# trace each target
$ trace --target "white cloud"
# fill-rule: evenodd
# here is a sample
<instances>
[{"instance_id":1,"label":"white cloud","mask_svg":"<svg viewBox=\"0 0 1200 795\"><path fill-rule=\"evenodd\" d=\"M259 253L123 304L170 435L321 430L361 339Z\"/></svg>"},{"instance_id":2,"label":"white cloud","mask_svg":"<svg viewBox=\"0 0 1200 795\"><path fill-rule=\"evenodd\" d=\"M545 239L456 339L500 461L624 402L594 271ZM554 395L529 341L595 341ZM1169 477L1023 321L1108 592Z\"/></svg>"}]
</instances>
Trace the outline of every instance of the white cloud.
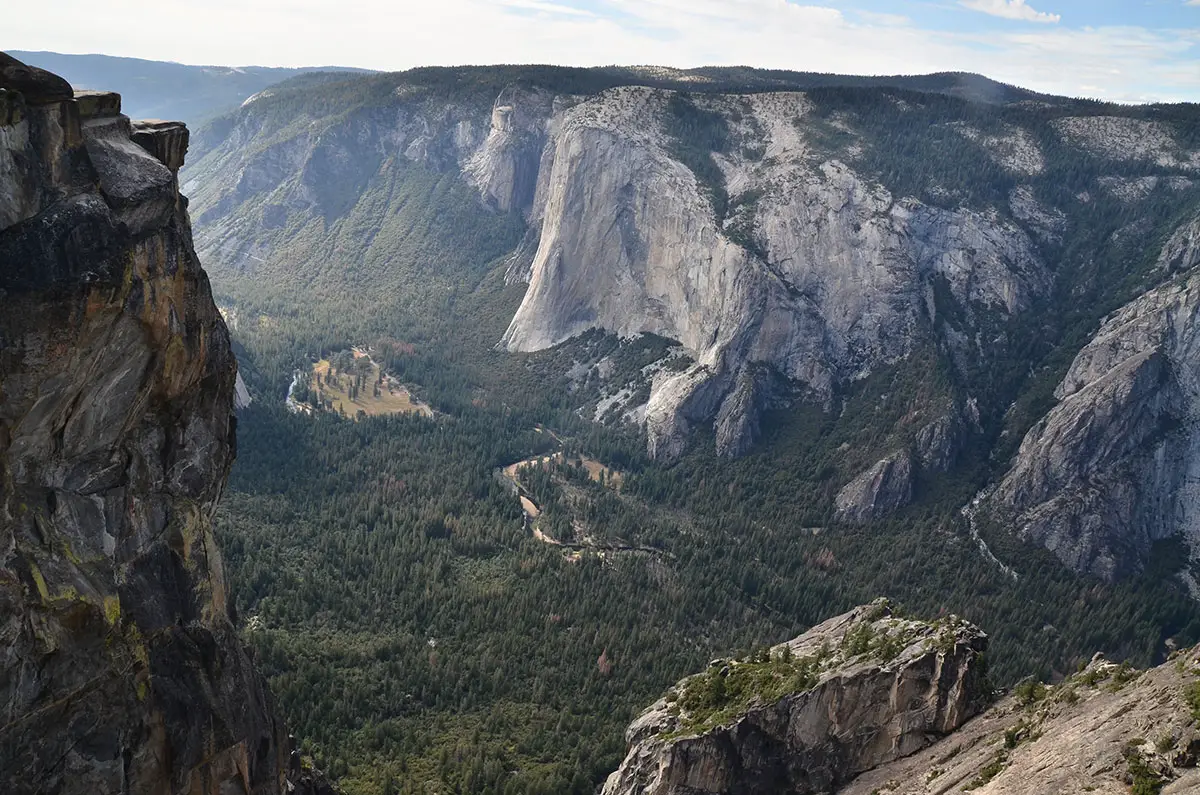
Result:
<instances>
[{"instance_id":1,"label":"white cloud","mask_svg":"<svg viewBox=\"0 0 1200 795\"><path fill-rule=\"evenodd\" d=\"M1025 0L959 0L960 5L970 9L994 16L1009 19L1042 23L1058 23L1061 19L1061 15L1055 14L1040 12L1027 5Z\"/></svg>"},{"instance_id":2,"label":"white cloud","mask_svg":"<svg viewBox=\"0 0 1200 795\"><path fill-rule=\"evenodd\" d=\"M856 12L858 18L867 23L875 25L890 26L899 26L911 24L911 18L897 14L883 13L861 10Z\"/></svg>"},{"instance_id":3,"label":"white cloud","mask_svg":"<svg viewBox=\"0 0 1200 795\"><path fill-rule=\"evenodd\" d=\"M967 34L928 31L900 18L875 18L818 4L798 5L790 0L554 0L207 0L204 4L139 0L105 0L101 11L94 0L44 0L5 18L0 47L114 54L191 63L286 65L341 65L396 70L422 65L513 63L554 63L566 65L655 64L670 66L733 65L857 74L884 74L971 71L1039 91L1125 101L1200 100L1200 30L1158 31L1135 27L1072 29L1057 26Z\"/></svg>"}]
</instances>

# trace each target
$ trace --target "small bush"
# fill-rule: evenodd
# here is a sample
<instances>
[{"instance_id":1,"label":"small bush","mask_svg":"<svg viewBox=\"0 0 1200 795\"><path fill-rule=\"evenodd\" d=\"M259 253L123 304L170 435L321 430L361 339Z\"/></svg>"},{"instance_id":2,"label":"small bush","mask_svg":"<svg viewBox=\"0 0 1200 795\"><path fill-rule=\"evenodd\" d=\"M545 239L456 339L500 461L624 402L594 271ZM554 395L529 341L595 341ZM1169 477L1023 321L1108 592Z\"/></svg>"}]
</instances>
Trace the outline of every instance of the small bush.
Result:
<instances>
[{"instance_id":1,"label":"small bush","mask_svg":"<svg viewBox=\"0 0 1200 795\"><path fill-rule=\"evenodd\" d=\"M1019 683L1014 689L1013 693L1020 705L1024 707L1028 707L1043 700L1046 697L1048 690L1046 686L1037 680L1031 678L1027 678Z\"/></svg>"},{"instance_id":2,"label":"small bush","mask_svg":"<svg viewBox=\"0 0 1200 795\"><path fill-rule=\"evenodd\" d=\"M1183 695L1184 700L1190 710L1193 720L1200 721L1200 681L1197 681L1185 687Z\"/></svg>"},{"instance_id":3,"label":"small bush","mask_svg":"<svg viewBox=\"0 0 1200 795\"><path fill-rule=\"evenodd\" d=\"M1162 777L1148 765L1135 746L1131 743L1126 749L1125 756L1129 774L1132 780L1131 795L1159 795L1164 783Z\"/></svg>"},{"instance_id":4,"label":"small bush","mask_svg":"<svg viewBox=\"0 0 1200 795\"><path fill-rule=\"evenodd\" d=\"M1121 689L1127 683L1138 677L1141 673L1126 662L1122 662L1117 668L1113 674L1109 689L1115 692Z\"/></svg>"},{"instance_id":5,"label":"small bush","mask_svg":"<svg viewBox=\"0 0 1200 795\"><path fill-rule=\"evenodd\" d=\"M842 650L848 658L864 654L868 652L875 637L874 629L870 623L863 622L857 625L843 636L841 643Z\"/></svg>"},{"instance_id":6,"label":"small bush","mask_svg":"<svg viewBox=\"0 0 1200 795\"><path fill-rule=\"evenodd\" d=\"M986 765L975 778L964 787L964 791L969 791L980 788L985 785L1002 772L1007 764L1007 752L1003 750L997 752L995 758Z\"/></svg>"},{"instance_id":7,"label":"small bush","mask_svg":"<svg viewBox=\"0 0 1200 795\"><path fill-rule=\"evenodd\" d=\"M907 639L899 635L882 634L877 640L875 644L875 656L882 662L886 663L895 659L908 646Z\"/></svg>"}]
</instances>

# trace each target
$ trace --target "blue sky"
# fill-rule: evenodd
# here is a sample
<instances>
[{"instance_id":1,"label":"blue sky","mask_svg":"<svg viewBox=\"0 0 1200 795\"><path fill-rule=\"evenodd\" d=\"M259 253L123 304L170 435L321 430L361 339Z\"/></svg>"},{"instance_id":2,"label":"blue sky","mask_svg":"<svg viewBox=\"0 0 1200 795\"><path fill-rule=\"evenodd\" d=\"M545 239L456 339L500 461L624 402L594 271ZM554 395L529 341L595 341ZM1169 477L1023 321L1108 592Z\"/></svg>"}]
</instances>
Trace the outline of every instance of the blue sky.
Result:
<instances>
[{"instance_id":1,"label":"blue sky","mask_svg":"<svg viewBox=\"0 0 1200 795\"><path fill-rule=\"evenodd\" d=\"M1121 101L1200 101L1200 0L515 0L206 0L202 4L171 0L48 0L40 3L0 0L0 6L20 2L20 13L6 14L0 47L105 53L193 63L288 65L338 64L392 70L419 65L472 63L653 64L683 67L713 64L864 74L921 73L950 70L973 71L1040 91Z\"/></svg>"}]
</instances>

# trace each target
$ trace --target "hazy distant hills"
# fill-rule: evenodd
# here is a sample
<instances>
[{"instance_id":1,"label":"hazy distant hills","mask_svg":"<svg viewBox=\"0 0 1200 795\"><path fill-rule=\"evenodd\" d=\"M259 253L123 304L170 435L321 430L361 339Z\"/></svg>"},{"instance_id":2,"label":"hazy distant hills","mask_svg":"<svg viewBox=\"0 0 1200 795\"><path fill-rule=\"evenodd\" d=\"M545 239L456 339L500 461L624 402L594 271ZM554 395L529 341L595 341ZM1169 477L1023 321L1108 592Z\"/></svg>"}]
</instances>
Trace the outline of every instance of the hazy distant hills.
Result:
<instances>
[{"instance_id":1,"label":"hazy distant hills","mask_svg":"<svg viewBox=\"0 0 1200 795\"><path fill-rule=\"evenodd\" d=\"M331 66L291 68L252 66L236 67L186 64L104 55L11 50L13 57L63 76L76 88L116 91L122 94L124 112L132 118L158 118L187 121L194 130L204 122L241 104L246 98L272 85L307 72L366 72L370 70ZM590 82L617 85L632 83L703 92L721 91L730 89L766 91L811 89L822 87L893 87L929 93L940 93L988 103L1004 103L1049 98L972 74L954 73L914 76L855 77L733 67L713 67L685 70L650 67L611 67L588 70L564 70L588 75ZM493 69L499 79L513 79L515 72L538 71L538 67L502 66Z\"/></svg>"},{"instance_id":2,"label":"hazy distant hills","mask_svg":"<svg viewBox=\"0 0 1200 795\"><path fill-rule=\"evenodd\" d=\"M132 118L158 118L188 122L193 128L215 115L238 106L248 97L271 85L303 73L318 71L365 71L338 67L307 67L299 68L203 66L94 54L81 55L13 50L10 54L26 63L46 69L64 77L76 88L116 91L122 95L124 112Z\"/></svg>"}]
</instances>

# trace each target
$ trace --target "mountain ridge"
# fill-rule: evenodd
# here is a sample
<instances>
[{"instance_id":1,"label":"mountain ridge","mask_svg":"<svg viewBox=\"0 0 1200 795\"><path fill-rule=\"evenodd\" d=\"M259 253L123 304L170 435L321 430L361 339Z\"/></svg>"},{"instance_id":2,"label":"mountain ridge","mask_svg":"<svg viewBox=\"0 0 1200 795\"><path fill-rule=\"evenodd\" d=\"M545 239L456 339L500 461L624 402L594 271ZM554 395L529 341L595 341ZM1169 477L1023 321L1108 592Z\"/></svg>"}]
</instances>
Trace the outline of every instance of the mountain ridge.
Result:
<instances>
[{"instance_id":1,"label":"mountain ridge","mask_svg":"<svg viewBox=\"0 0 1200 795\"><path fill-rule=\"evenodd\" d=\"M509 69L433 69L276 90L207 128L184 178L221 307L237 322L255 402L242 419L248 447L223 524L239 543L235 566L253 641L326 761L355 792L417 788L396 760L450 788L504 786L586 794L619 762L622 713L653 700L665 683L732 649L778 642L841 608L890 592L931 615L951 611L994 627L995 672L1007 684L1029 672L1061 677L1099 649L1149 665L1196 636L1195 610L1182 582L1188 554L1181 542L1151 542L1114 583L1075 573L1008 524L966 521L959 510L1005 473L1025 434L1055 406L1054 391L1103 318L1165 280L1158 254L1171 239L1169 262L1189 263L1187 225L1196 208L1194 106L1120 107L1089 103L987 105L937 93L849 87L727 95L613 83L611 73ZM357 345L436 411L433 423L406 417L349 419L354 408L291 416L281 404L297 373ZM495 351L527 296L536 260L545 290L567 298L526 314L557 345L534 351ZM580 720L598 729L603 758L568 729L544 730L545 697L586 692ZM562 456L518 475L538 514L532 518L496 475L514 462L549 456L563 445ZM649 460L646 420L678 428L677 460ZM584 462L621 473L620 488L585 477ZM469 769L438 765L465 744L474 760ZM413 699L397 710L394 681L413 682ZM427 747L413 744L431 726L454 726ZM348 692L354 706L327 703L326 692ZM473 675L480 666L503 668L500 680ZM522 637L526 655L496 655ZM734 278L718 282L714 251ZM420 576L397 580L396 560ZM302 586L337 581L328 594Z\"/></svg>"},{"instance_id":2,"label":"mountain ridge","mask_svg":"<svg viewBox=\"0 0 1200 795\"><path fill-rule=\"evenodd\" d=\"M284 67L196 65L93 53L83 54L12 50L10 54L24 62L60 75L78 89L112 91L122 94L126 109L132 117L182 120L197 128L213 117L237 107L247 98L275 84L300 74L316 72L334 72L349 73L370 71L341 67Z\"/></svg>"}]
</instances>

